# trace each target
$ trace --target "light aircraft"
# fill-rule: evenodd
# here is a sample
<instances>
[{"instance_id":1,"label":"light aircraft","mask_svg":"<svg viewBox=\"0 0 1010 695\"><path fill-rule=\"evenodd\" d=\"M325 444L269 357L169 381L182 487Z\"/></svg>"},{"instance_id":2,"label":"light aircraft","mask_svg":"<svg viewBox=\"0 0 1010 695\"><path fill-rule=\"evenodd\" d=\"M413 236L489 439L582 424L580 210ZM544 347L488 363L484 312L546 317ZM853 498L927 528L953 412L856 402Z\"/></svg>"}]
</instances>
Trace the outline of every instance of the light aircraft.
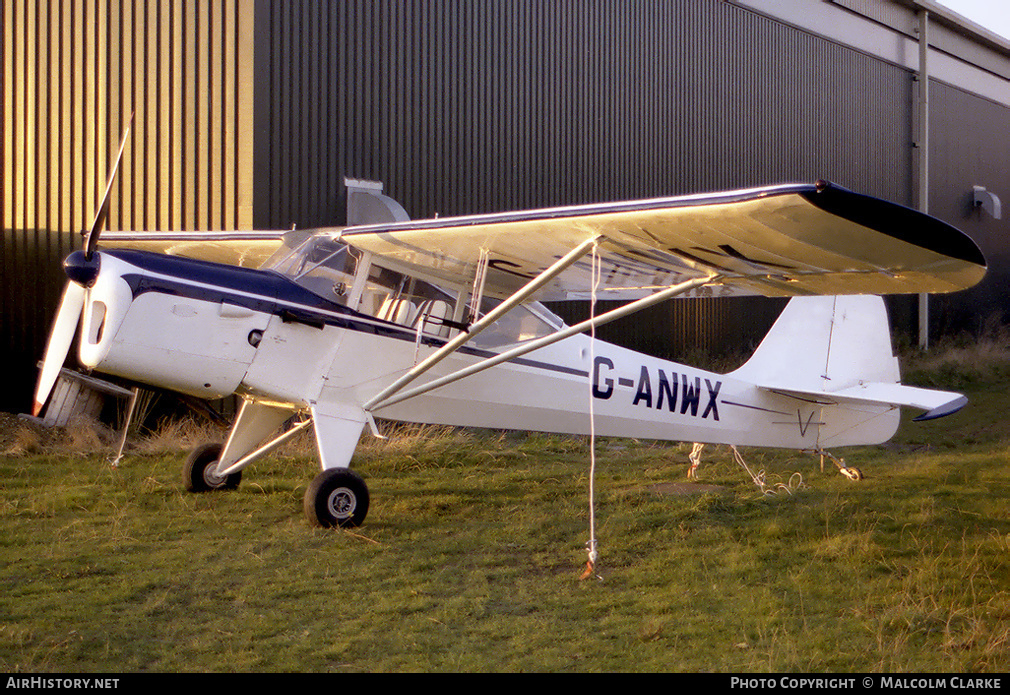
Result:
<instances>
[{"instance_id":1,"label":"light aircraft","mask_svg":"<svg viewBox=\"0 0 1010 695\"><path fill-rule=\"evenodd\" d=\"M80 326L79 362L89 369L207 399L238 395L242 402L225 444L200 445L187 459L183 475L189 491L235 488L244 469L307 427L313 428L322 470L306 490L304 510L313 525L353 527L363 523L370 501L365 481L349 468L360 434L378 417L409 422L587 434L592 421L597 435L811 450L884 442L896 432L901 405L925 411L917 420L953 413L967 402L960 394L902 386L881 293L945 293L971 287L984 276L986 260L968 236L935 218L824 182L779 185L719 193L415 221L373 184L348 181L359 225L289 232L272 242L274 252L256 268L131 248L122 234L119 249L96 250L109 189L81 248L65 260L67 283L46 350L35 399L36 415L43 406ZM751 359L733 373L717 374L647 356L585 336L591 328L673 297L717 297L734 295L793 297ZM628 300L623 306L568 327L540 302L595 298ZM173 234L182 246L214 241L214 235Z\"/></svg>"}]
</instances>

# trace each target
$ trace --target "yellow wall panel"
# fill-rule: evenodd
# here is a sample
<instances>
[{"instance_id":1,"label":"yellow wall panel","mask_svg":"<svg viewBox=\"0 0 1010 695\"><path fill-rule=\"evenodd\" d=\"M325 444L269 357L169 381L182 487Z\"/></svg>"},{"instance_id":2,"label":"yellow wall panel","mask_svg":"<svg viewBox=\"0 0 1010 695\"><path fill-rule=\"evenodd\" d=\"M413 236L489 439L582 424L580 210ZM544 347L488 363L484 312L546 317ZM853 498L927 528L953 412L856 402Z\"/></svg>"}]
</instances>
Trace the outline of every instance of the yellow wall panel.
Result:
<instances>
[{"instance_id":1,"label":"yellow wall panel","mask_svg":"<svg viewBox=\"0 0 1010 695\"><path fill-rule=\"evenodd\" d=\"M131 112L135 111L133 128L113 194L108 226L115 229L226 230L251 226L252 136L251 125L254 3L235 0L159 0L147 4L124 0L53 0L45 4L29 0L0 0L0 20L3 26L0 106L3 110L0 156L4 190L0 195L0 223L5 231L77 232L89 225L120 137Z\"/></svg>"},{"instance_id":2,"label":"yellow wall panel","mask_svg":"<svg viewBox=\"0 0 1010 695\"><path fill-rule=\"evenodd\" d=\"M80 241L80 232L90 225L130 113L135 111L133 128L113 190L107 228L123 230L228 230L252 228L253 1L249 0L51 0L0 0L0 308L0 360L11 367L11 382L0 396L0 408L25 409L50 323L64 283L61 262Z\"/></svg>"}]
</instances>

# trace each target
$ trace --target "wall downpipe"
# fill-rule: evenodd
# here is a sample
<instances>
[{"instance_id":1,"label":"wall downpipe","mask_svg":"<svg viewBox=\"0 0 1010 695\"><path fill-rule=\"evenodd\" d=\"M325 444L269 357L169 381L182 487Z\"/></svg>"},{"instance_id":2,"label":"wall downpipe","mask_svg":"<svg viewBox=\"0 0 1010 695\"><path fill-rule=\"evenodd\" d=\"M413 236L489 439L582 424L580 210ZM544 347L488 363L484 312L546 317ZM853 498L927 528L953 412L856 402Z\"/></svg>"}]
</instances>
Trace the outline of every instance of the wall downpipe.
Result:
<instances>
[{"instance_id":1,"label":"wall downpipe","mask_svg":"<svg viewBox=\"0 0 1010 695\"><path fill-rule=\"evenodd\" d=\"M929 211L929 83L928 50L929 11L921 10L919 14L918 33L919 62L917 99L918 103L918 126L917 141L918 163L917 172L918 176L917 187L918 209L927 215ZM919 295L918 309L919 347L924 350L929 348L929 295L924 293Z\"/></svg>"}]
</instances>

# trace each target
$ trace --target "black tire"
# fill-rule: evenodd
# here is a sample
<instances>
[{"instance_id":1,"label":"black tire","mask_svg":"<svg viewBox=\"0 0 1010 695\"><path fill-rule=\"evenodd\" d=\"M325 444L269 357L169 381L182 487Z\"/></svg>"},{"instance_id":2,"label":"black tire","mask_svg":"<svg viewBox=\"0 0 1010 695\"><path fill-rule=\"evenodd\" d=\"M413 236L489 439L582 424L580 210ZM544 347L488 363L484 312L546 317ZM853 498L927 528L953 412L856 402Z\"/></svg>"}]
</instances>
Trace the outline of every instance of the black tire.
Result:
<instances>
[{"instance_id":1,"label":"black tire","mask_svg":"<svg viewBox=\"0 0 1010 695\"><path fill-rule=\"evenodd\" d=\"M327 528L337 526L345 528L353 528L361 525L366 517L369 505L369 494L365 482L357 473L345 468L334 468L322 472L309 485L304 498L304 509L307 518L312 525Z\"/></svg>"},{"instance_id":2,"label":"black tire","mask_svg":"<svg viewBox=\"0 0 1010 695\"><path fill-rule=\"evenodd\" d=\"M213 474L213 469L220 457L223 445L219 443L208 443L196 447L187 458L183 468L183 483L186 490L190 492L204 492L214 490L231 490L237 488L241 480L241 471L222 477Z\"/></svg>"}]
</instances>

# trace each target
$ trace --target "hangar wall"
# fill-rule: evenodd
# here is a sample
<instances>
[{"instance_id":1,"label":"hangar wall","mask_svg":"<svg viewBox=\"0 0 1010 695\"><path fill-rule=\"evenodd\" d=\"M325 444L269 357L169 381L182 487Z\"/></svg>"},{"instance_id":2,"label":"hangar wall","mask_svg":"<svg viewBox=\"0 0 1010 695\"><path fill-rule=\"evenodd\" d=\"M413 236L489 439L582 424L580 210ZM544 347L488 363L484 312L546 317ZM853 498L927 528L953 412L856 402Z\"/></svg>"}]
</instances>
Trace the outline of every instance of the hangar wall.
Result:
<instances>
[{"instance_id":1,"label":"hangar wall","mask_svg":"<svg viewBox=\"0 0 1010 695\"><path fill-rule=\"evenodd\" d=\"M136 108L135 130L115 189L110 228L180 230L302 227L343 222L344 176L381 180L414 218L716 190L783 181L823 178L899 203L914 205L915 71L906 63L748 7L888 6L883 19L854 14L858 27L911 22L909 3L794 0L782 5L751 0L657 0L649 3L512 0L333 0L299 4L274 0L160 0L139 6L123 0L0 0L3 60L0 72L3 257L0 267L0 359L14 366L15 380L0 408L24 409L62 282L59 264L89 221L129 107ZM1010 155L997 145L1008 130L1008 104L937 80L932 95L932 211L977 238L990 258L1004 258L1007 222L986 219L964 205L973 182L1003 195ZM762 300L681 300L600 329L599 336L666 357L695 348L718 350L749 347L772 321L782 303ZM952 328L1010 303L996 281L989 280L965 299L941 300L937 327ZM915 330L912 302L891 304L898 328ZM998 59L988 74L999 88L1003 64ZM571 320L584 311L579 305L562 309Z\"/></svg>"},{"instance_id":2,"label":"hangar wall","mask_svg":"<svg viewBox=\"0 0 1010 695\"><path fill-rule=\"evenodd\" d=\"M983 251L988 263L988 272L982 283L964 292L931 298L931 331L933 335L959 330L980 330L989 321L1007 322L1010 318L1010 216L1010 149L1007 143L1010 132L1010 108L951 85L935 81L931 91L930 213L960 228L973 238ZM977 184L998 195L1003 207L1003 219L997 220L972 204L972 188ZM1010 101L1010 85L1006 97Z\"/></svg>"},{"instance_id":3,"label":"hangar wall","mask_svg":"<svg viewBox=\"0 0 1010 695\"><path fill-rule=\"evenodd\" d=\"M257 6L257 153L265 164L256 168L256 225L267 229L328 223L342 201L341 177L378 179L414 218L635 198L823 178L904 204L912 204L911 146L912 82L909 71L719 0L697 1L567 3L490 0L460 3L380 1L294 4L261 0ZM600 336L666 356L677 355L692 347L750 346L778 314L780 301L671 301L641 316L601 328ZM572 320L585 308L568 305L557 310Z\"/></svg>"},{"instance_id":4,"label":"hangar wall","mask_svg":"<svg viewBox=\"0 0 1010 695\"><path fill-rule=\"evenodd\" d=\"M667 0L663 2L542 3L525 0L479 0L467 3L380 1L297 4L257 1L257 153L265 164L256 168L256 225L268 229L328 222L341 201L341 174L382 180L414 218L700 191L794 179L831 178L892 200L910 202L910 135L911 81L907 71L718 0Z\"/></svg>"}]
</instances>

